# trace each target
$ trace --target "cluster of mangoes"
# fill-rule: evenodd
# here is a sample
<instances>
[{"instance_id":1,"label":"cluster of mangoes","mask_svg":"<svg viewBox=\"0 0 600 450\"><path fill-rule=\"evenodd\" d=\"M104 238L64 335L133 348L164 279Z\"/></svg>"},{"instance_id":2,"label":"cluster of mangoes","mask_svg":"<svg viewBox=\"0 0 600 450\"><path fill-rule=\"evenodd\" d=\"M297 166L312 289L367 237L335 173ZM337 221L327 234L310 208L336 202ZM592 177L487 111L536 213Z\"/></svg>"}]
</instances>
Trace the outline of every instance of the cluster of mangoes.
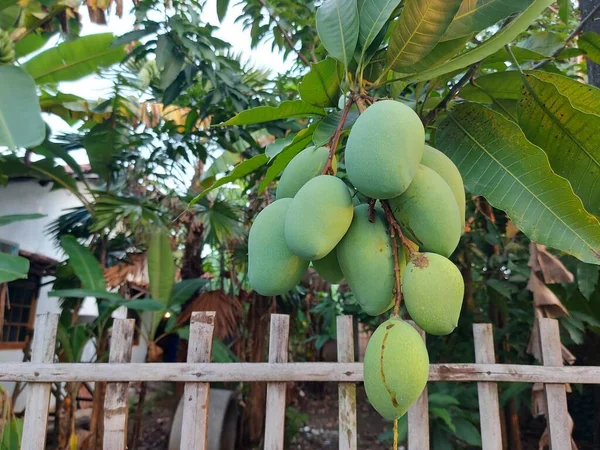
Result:
<instances>
[{"instance_id":1,"label":"cluster of mangoes","mask_svg":"<svg viewBox=\"0 0 600 450\"><path fill-rule=\"evenodd\" d=\"M424 128L417 114L408 106L392 100L377 101L364 111L353 125L346 143L344 163L350 187L338 177L323 174L328 162L329 148L306 148L292 160L283 173L277 188L276 200L257 215L249 236L249 282L256 291L264 295L284 294L299 282L310 264L329 282L338 283L345 279L362 309L370 315L379 315L393 308L397 297L395 268L399 268L405 305L412 319L426 332L436 335L450 334L457 325L464 292L463 279L458 269L448 258L457 246L464 227L465 193L461 176L456 167L444 154L425 144ZM391 420L401 417L422 392L428 379L429 359L423 340L411 325L394 316L379 326L368 343L364 364L365 387L370 402L381 415ZM396 259L388 221L382 207L357 201L357 191L366 198L384 201L407 239L419 248L399 246ZM331 167L335 175L337 165L334 157Z\"/></svg>"}]
</instances>

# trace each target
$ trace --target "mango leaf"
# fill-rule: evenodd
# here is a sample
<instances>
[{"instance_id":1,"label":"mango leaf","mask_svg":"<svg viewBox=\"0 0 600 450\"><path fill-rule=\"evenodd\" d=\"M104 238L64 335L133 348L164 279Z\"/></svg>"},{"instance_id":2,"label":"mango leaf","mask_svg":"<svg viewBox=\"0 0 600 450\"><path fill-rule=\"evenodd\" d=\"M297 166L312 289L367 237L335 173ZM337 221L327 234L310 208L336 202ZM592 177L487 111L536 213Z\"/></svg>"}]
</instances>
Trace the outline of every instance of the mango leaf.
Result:
<instances>
[{"instance_id":1,"label":"mango leaf","mask_svg":"<svg viewBox=\"0 0 600 450\"><path fill-rule=\"evenodd\" d=\"M472 446L480 448L482 443L480 433L477 427L471 422L465 419L461 418L454 418L454 424L456 428L455 436L462 441Z\"/></svg>"},{"instance_id":2,"label":"mango leaf","mask_svg":"<svg viewBox=\"0 0 600 450\"><path fill-rule=\"evenodd\" d=\"M152 235L148 246L147 255L148 272L150 288L152 298L161 302L165 305L169 302L172 292L176 270L168 232L166 229L158 228Z\"/></svg>"},{"instance_id":3,"label":"mango leaf","mask_svg":"<svg viewBox=\"0 0 600 450\"><path fill-rule=\"evenodd\" d=\"M600 267L595 265L587 264L580 262L577 266L577 275L576 277L577 281L579 290L584 297L589 300L597 288L600 275Z\"/></svg>"},{"instance_id":4,"label":"mango leaf","mask_svg":"<svg viewBox=\"0 0 600 450\"><path fill-rule=\"evenodd\" d=\"M578 47L586 52L588 58L597 63L600 63L600 34L592 31L589 31L584 33L579 37L578 42Z\"/></svg>"},{"instance_id":5,"label":"mango leaf","mask_svg":"<svg viewBox=\"0 0 600 450\"><path fill-rule=\"evenodd\" d=\"M21 443L23 431L23 426L24 420L21 418L13 417L7 421L3 425L3 430L2 434L0 438L0 449L5 450L19 450L21 447Z\"/></svg>"},{"instance_id":6,"label":"mango leaf","mask_svg":"<svg viewBox=\"0 0 600 450\"><path fill-rule=\"evenodd\" d=\"M546 56L533 50L517 46L511 46L511 52L520 64L529 61L540 61L546 59ZM503 47L495 53L487 57L483 60L483 64L495 64L501 62L512 62L512 56L508 52L505 47Z\"/></svg>"},{"instance_id":7,"label":"mango leaf","mask_svg":"<svg viewBox=\"0 0 600 450\"><path fill-rule=\"evenodd\" d=\"M531 2L531 0L463 0L459 9L452 22L442 37L442 41L453 39L460 37L467 36L485 29L508 17L511 14L523 11Z\"/></svg>"},{"instance_id":8,"label":"mango leaf","mask_svg":"<svg viewBox=\"0 0 600 450\"><path fill-rule=\"evenodd\" d=\"M545 56L550 57L556 53L556 51L564 47L564 37L556 33L548 31L538 31L529 35L525 41L519 43L516 48L523 48Z\"/></svg>"},{"instance_id":9,"label":"mango leaf","mask_svg":"<svg viewBox=\"0 0 600 450\"><path fill-rule=\"evenodd\" d=\"M13 281L17 279L26 278L29 270L29 260L20 256L12 255L6 253L0 252L0 283L3 283Z\"/></svg>"},{"instance_id":10,"label":"mango leaf","mask_svg":"<svg viewBox=\"0 0 600 450\"><path fill-rule=\"evenodd\" d=\"M441 65L450 59L463 49L467 43L471 38L470 34L469 36L461 37L456 39L439 42L433 49L418 62L410 66L410 72L415 72L415 73L437 67Z\"/></svg>"},{"instance_id":11,"label":"mango leaf","mask_svg":"<svg viewBox=\"0 0 600 450\"><path fill-rule=\"evenodd\" d=\"M314 132L318 124L312 124L307 128L302 130L296 134L291 144L284 148L282 152L274 159L265 176L259 185L259 194L265 191L273 180L284 170L292 159L301 151L308 147L311 143Z\"/></svg>"},{"instance_id":12,"label":"mango leaf","mask_svg":"<svg viewBox=\"0 0 600 450\"><path fill-rule=\"evenodd\" d=\"M41 109L39 105L35 84L32 78L20 68L13 66L0 66L0 111L0 147L5 146L11 149L32 147L41 143L45 139L46 127L41 115Z\"/></svg>"},{"instance_id":13,"label":"mango leaf","mask_svg":"<svg viewBox=\"0 0 600 450\"><path fill-rule=\"evenodd\" d=\"M530 6L521 14L501 30L482 44L460 55L441 66L407 77L407 81L411 83L433 79L439 76L462 69L478 62L501 49L505 45L511 42L515 39L533 23L554 0L533 0Z\"/></svg>"},{"instance_id":14,"label":"mango leaf","mask_svg":"<svg viewBox=\"0 0 600 450\"><path fill-rule=\"evenodd\" d=\"M45 217L47 215L34 213L35 214L26 214L10 215L0 216L0 226L4 226L12 223L27 220L33 220Z\"/></svg>"},{"instance_id":15,"label":"mango leaf","mask_svg":"<svg viewBox=\"0 0 600 450\"><path fill-rule=\"evenodd\" d=\"M387 53L388 66L394 70L399 71L416 63L429 53L438 43L452 21L460 6L462 0L406 0L401 15L392 32Z\"/></svg>"},{"instance_id":16,"label":"mango leaf","mask_svg":"<svg viewBox=\"0 0 600 450\"><path fill-rule=\"evenodd\" d=\"M399 5L401 0L364 0L359 3L359 43L362 49L362 55L367 49L381 31L395 9Z\"/></svg>"},{"instance_id":17,"label":"mango leaf","mask_svg":"<svg viewBox=\"0 0 600 450\"><path fill-rule=\"evenodd\" d=\"M106 291L106 284L104 274L99 262L89 249L81 245L74 236L69 235L61 236L61 246L70 259L70 263L81 282L84 289L96 291Z\"/></svg>"},{"instance_id":18,"label":"mango leaf","mask_svg":"<svg viewBox=\"0 0 600 450\"><path fill-rule=\"evenodd\" d=\"M554 84L542 80L532 73L528 73L523 77L524 88L518 104L518 121L527 138L545 151L555 172L569 180L576 194L581 198L586 209L593 214L600 216L600 134L596 131L600 129L600 116L586 113L575 108L566 96L562 95Z\"/></svg>"},{"instance_id":19,"label":"mango leaf","mask_svg":"<svg viewBox=\"0 0 600 450\"><path fill-rule=\"evenodd\" d=\"M174 285L169 305L183 305L186 301L190 299L192 295L205 285L206 285L207 281L206 279L198 278L193 278L180 281Z\"/></svg>"},{"instance_id":20,"label":"mango leaf","mask_svg":"<svg viewBox=\"0 0 600 450\"><path fill-rule=\"evenodd\" d=\"M110 33L103 33L80 37L75 40L64 42L35 56L23 65L24 69L31 75L38 84L51 83L76 80L94 73L99 69L111 66L121 61L126 55L123 47L110 47L114 36Z\"/></svg>"},{"instance_id":21,"label":"mango leaf","mask_svg":"<svg viewBox=\"0 0 600 450\"><path fill-rule=\"evenodd\" d=\"M343 75L343 68L339 62L333 58L327 57L325 60L311 64L311 70L303 78L298 87L300 95L303 101L317 107L328 107L337 106L337 102L341 92L340 85Z\"/></svg>"},{"instance_id":22,"label":"mango leaf","mask_svg":"<svg viewBox=\"0 0 600 450\"><path fill-rule=\"evenodd\" d=\"M484 106L472 102L456 106L439 125L436 140L437 147L453 160L463 177L467 190L473 194L484 196L493 206L505 211L518 228L533 240L573 255L585 262L600 264L600 224L596 218L584 210L581 200L575 195L568 181L554 173L551 169L546 155L540 148L530 143L517 125Z\"/></svg>"},{"instance_id":23,"label":"mango leaf","mask_svg":"<svg viewBox=\"0 0 600 450\"><path fill-rule=\"evenodd\" d=\"M359 33L359 21L357 0L325 0L316 12L316 25L317 31L323 45L329 54L339 61L343 63L346 69L352 60L355 49L357 45Z\"/></svg>"},{"instance_id":24,"label":"mango leaf","mask_svg":"<svg viewBox=\"0 0 600 450\"><path fill-rule=\"evenodd\" d=\"M62 290L57 290L49 292L48 297L73 298L79 298L92 297L97 299L110 301L113 302L125 302L126 300L120 294L105 291L101 291L86 289L66 289Z\"/></svg>"},{"instance_id":25,"label":"mango leaf","mask_svg":"<svg viewBox=\"0 0 600 450\"><path fill-rule=\"evenodd\" d=\"M282 138L276 140L272 143L267 146L265 150L265 155L271 160L284 150L287 146L291 144L297 133L289 133L288 135Z\"/></svg>"},{"instance_id":26,"label":"mango leaf","mask_svg":"<svg viewBox=\"0 0 600 450\"><path fill-rule=\"evenodd\" d=\"M242 125L257 124L282 119L298 117L321 116L325 114L322 108L316 107L302 100L292 100L282 102L277 106L262 106L243 111L227 121L220 124L221 126Z\"/></svg>"},{"instance_id":27,"label":"mango leaf","mask_svg":"<svg viewBox=\"0 0 600 450\"><path fill-rule=\"evenodd\" d=\"M0 0L0 11L5 9L18 3L18 0Z\"/></svg>"},{"instance_id":28,"label":"mango leaf","mask_svg":"<svg viewBox=\"0 0 600 450\"><path fill-rule=\"evenodd\" d=\"M258 169L267 163L269 159L266 154L260 154L242 162L233 169L230 174L222 178L221 178L197 196L190 202L190 206L195 204L213 190L219 187L242 178Z\"/></svg>"},{"instance_id":29,"label":"mango leaf","mask_svg":"<svg viewBox=\"0 0 600 450\"><path fill-rule=\"evenodd\" d=\"M335 111L319 121L315 129L312 139L315 146L319 147L324 145L328 142L335 131L341 118L342 112L340 111ZM350 129L360 114L354 106L349 112L348 116L344 125L343 130L347 130Z\"/></svg>"},{"instance_id":30,"label":"mango leaf","mask_svg":"<svg viewBox=\"0 0 600 450\"><path fill-rule=\"evenodd\" d=\"M222 22L225 17L229 4L229 0L217 0L216 4L217 8L217 15L220 21Z\"/></svg>"},{"instance_id":31,"label":"mango leaf","mask_svg":"<svg viewBox=\"0 0 600 450\"><path fill-rule=\"evenodd\" d=\"M592 85L582 83L572 78L559 74L543 71L529 71L525 73L533 75L538 79L553 84L562 95L566 96L574 107L586 113L600 115L600 89ZM521 82L521 79L517 71L515 73Z\"/></svg>"}]
</instances>

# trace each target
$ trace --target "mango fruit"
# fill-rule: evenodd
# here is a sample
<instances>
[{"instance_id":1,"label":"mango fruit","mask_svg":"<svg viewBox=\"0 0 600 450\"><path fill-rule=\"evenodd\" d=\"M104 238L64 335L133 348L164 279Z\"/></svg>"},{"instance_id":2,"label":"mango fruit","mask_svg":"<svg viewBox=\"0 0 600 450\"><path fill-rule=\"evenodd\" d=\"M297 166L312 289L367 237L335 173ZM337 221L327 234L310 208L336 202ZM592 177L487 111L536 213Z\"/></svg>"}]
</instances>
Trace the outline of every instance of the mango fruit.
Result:
<instances>
[{"instance_id":1,"label":"mango fruit","mask_svg":"<svg viewBox=\"0 0 600 450\"><path fill-rule=\"evenodd\" d=\"M450 187L439 174L424 165L420 165L410 186L403 194L389 201L392 212L407 237L416 243L420 250L437 253L446 257L450 256L457 247L463 228L458 205Z\"/></svg>"},{"instance_id":2,"label":"mango fruit","mask_svg":"<svg viewBox=\"0 0 600 450\"><path fill-rule=\"evenodd\" d=\"M320 175L308 181L297 193L293 199L286 214L284 231L285 239L290 250L299 257L308 261L321 259L330 253L336 246L345 234L352 222L353 210L352 202L348 188L342 180L333 176L325 175Z\"/></svg>"},{"instance_id":3,"label":"mango fruit","mask_svg":"<svg viewBox=\"0 0 600 450\"><path fill-rule=\"evenodd\" d=\"M434 253L417 253L411 258L404 272L403 281L403 291L405 305L412 319L426 332L433 335L446 335L452 332L457 326L464 295L464 283L462 275L457 267L449 259Z\"/></svg>"},{"instance_id":4,"label":"mango fruit","mask_svg":"<svg viewBox=\"0 0 600 450\"><path fill-rule=\"evenodd\" d=\"M329 149L325 147L317 147L311 146L298 153L290 162L283 172L276 190L276 199L287 198L293 198L301 187L311 179L321 174L326 164L329 153ZM336 173L337 169L337 163L335 155L332 161L332 168Z\"/></svg>"},{"instance_id":5,"label":"mango fruit","mask_svg":"<svg viewBox=\"0 0 600 450\"><path fill-rule=\"evenodd\" d=\"M380 325L372 335L367 345L364 360L364 383L367 396L370 403L380 415L389 420L395 420L403 416L422 393L427 383L429 372L429 356L425 345L421 337L413 326L397 317L392 317Z\"/></svg>"},{"instance_id":6,"label":"mango fruit","mask_svg":"<svg viewBox=\"0 0 600 450\"><path fill-rule=\"evenodd\" d=\"M261 295L268 296L283 294L298 284L308 268L308 263L292 253L287 246L284 235L284 226L286 215L293 199L282 199L274 202L261 211L256 218L251 228L248 239L248 276L251 287Z\"/></svg>"},{"instance_id":7,"label":"mango fruit","mask_svg":"<svg viewBox=\"0 0 600 450\"><path fill-rule=\"evenodd\" d=\"M375 208L374 223L369 222L369 204L364 204L356 207L350 228L337 247L337 255L339 264L343 274L357 301L366 313L373 316L378 315L390 309L394 304L394 289L395 285L393 252L384 213L381 209ZM402 246L398 251L402 266L404 266L404 254Z\"/></svg>"},{"instance_id":8,"label":"mango fruit","mask_svg":"<svg viewBox=\"0 0 600 450\"><path fill-rule=\"evenodd\" d=\"M338 262L337 255L337 250L333 249L330 253L323 258L311 262L314 268L322 278L332 284L338 284L342 281L344 277Z\"/></svg>"},{"instance_id":9,"label":"mango fruit","mask_svg":"<svg viewBox=\"0 0 600 450\"><path fill-rule=\"evenodd\" d=\"M426 145L424 151L421 164L433 170L437 173L444 179L451 189L459 207L461 225L464 231L466 200L465 190L462 177L458 169L451 159L447 157L444 153L430 146Z\"/></svg>"},{"instance_id":10,"label":"mango fruit","mask_svg":"<svg viewBox=\"0 0 600 450\"><path fill-rule=\"evenodd\" d=\"M417 114L408 106L392 100L385 100L374 103L358 118L352 128L346 145L345 156L346 171L351 182L361 193L370 198L387 199L396 197L403 193L410 185L418 167L424 150L424 128Z\"/></svg>"}]
</instances>

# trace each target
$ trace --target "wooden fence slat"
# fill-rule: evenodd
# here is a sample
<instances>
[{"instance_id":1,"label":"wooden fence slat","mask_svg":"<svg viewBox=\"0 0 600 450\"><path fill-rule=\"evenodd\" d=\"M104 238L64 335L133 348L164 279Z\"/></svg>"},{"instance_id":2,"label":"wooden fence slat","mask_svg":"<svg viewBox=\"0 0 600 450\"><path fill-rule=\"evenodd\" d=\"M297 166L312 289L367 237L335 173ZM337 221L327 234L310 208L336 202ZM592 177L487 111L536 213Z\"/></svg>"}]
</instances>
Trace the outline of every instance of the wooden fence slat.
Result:
<instances>
[{"instance_id":1,"label":"wooden fence slat","mask_svg":"<svg viewBox=\"0 0 600 450\"><path fill-rule=\"evenodd\" d=\"M428 405L428 388L426 386L422 394L411 407L408 412L408 450L429 450L430 446L429 418ZM425 332L418 327L413 321L408 321L419 333L425 342L426 337Z\"/></svg>"},{"instance_id":2,"label":"wooden fence slat","mask_svg":"<svg viewBox=\"0 0 600 450\"><path fill-rule=\"evenodd\" d=\"M129 383L107 383L104 407L104 425L103 448L113 450L126 450L127 440L128 403L129 397ZM132 354L132 347L135 325L135 319L116 319L113 324L111 338L109 358L109 363L130 363Z\"/></svg>"},{"instance_id":3,"label":"wooden fence slat","mask_svg":"<svg viewBox=\"0 0 600 450\"><path fill-rule=\"evenodd\" d=\"M547 403L547 418L550 440L550 446L552 450L563 450L571 448L570 419L567 406L566 387L564 384L544 384ZM539 319L539 335L542 353L542 361L544 366L559 367L563 365L559 326L558 321L554 319L549 319L543 318Z\"/></svg>"},{"instance_id":4,"label":"wooden fence slat","mask_svg":"<svg viewBox=\"0 0 600 450\"><path fill-rule=\"evenodd\" d=\"M33 383L28 386L28 394L26 402L21 449L26 450L37 450L45 448L50 397L51 383ZM48 313L37 315L35 322L31 356L31 363L49 363L54 360L56 339L59 315Z\"/></svg>"},{"instance_id":5,"label":"wooden fence slat","mask_svg":"<svg viewBox=\"0 0 600 450\"><path fill-rule=\"evenodd\" d=\"M265 443L264 450L283 450L284 442L285 417L286 401L286 382L272 382L267 384L266 405L265 430ZM288 359L289 315L272 314L271 319L269 345L269 363L287 363ZM272 368L276 372L280 368Z\"/></svg>"},{"instance_id":6,"label":"wooden fence slat","mask_svg":"<svg viewBox=\"0 0 600 450\"><path fill-rule=\"evenodd\" d=\"M206 450L208 446L208 418L210 394L210 384L205 382L188 383L185 384L181 442L180 446L181 450ZM193 312L191 319L187 361L191 363L210 363L212 351L215 312Z\"/></svg>"},{"instance_id":7,"label":"wooden fence slat","mask_svg":"<svg viewBox=\"0 0 600 450\"><path fill-rule=\"evenodd\" d=\"M493 382L480 382L477 384L478 392L482 445L483 450L502 450L502 439L499 401L497 384ZM473 324L473 328L475 352L475 362L485 364L495 364L495 355L493 335L493 330L491 324Z\"/></svg>"},{"instance_id":8,"label":"wooden fence slat","mask_svg":"<svg viewBox=\"0 0 600 450\"><path fill-rule=\"evenodd\" d=\"M338 383L339 409L339 450L357 450L357 427L356 404L356 387L355 383ZM337 353L338 361L342 363L354 362L355 358L354 351L354 345L353 320L352 316L338 316L336 320L337 330Z\"/></svg>"},{"instance_id":9,"label":"wooden fence slat","mask_svg":"<svg viewBox=\"0 0 600 450\"><path fill-rule=\"evenodd\" d=\"M257 363L228 363L224 364L152 363L152 370L148 371L148 363L113 364L65 363L56 364L8 363L0 363L0 382L58 382L79 381L136 382L140 381L191 382L363 382L363 363L315 363L293 362L285 364ZM546 367L538 365L447 363L430 365L429 382L496 382L600 384L600 366L584 366Z\"/></svg>"}]
</instances>

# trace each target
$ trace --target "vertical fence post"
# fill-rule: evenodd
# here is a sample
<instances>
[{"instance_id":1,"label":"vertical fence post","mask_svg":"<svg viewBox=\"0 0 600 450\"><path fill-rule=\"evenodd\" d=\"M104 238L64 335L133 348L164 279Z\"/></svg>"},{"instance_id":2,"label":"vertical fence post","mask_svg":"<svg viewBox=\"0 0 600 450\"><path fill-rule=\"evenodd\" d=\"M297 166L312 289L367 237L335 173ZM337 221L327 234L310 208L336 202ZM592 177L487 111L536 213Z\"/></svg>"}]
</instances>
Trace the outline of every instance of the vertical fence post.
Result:
<instances>
[{"instance_id":1,"label":"vertical fence post","mask_svg":"<svg viewBox=\"0 0 600 450\"><path fill-rule=\"evenodd\" d=\"M267 384L266 405L265 432L265 450L283 450L284 446L285 413L286 405L286 382L273 382ZM269 363L286 363L288 359L289 315L272 314L271 319L269 345Z\"/></svg>"},{"instance_id":2,"label":"vertical fence post","mask_svg":"<svg viewBox=\"0 0 600 450\"><path fill-rule=\"evenodd\" d=\"M429 450L430 446L429 425L428 400L428 388L426 386L422 394L411 407L408 412L408 450ZM424 341L427 338L425 332L418 327L412 320L408 322L417 330Z\"/></svg>"},{"instance_id":3,"label":"vertical fence post","mask_svg":"<svg viewBox=\"0 0 600 450\"><path fill-rule=\"evenodd\" d=\"M109 450L126 450L127 434L128 408L129 392L129 383L124 383L108 383L107 386L104 407L104 425L103 448ZM111 336L111 340L109 358L109 363L130 363L132 354L132 347L135 324L135 319L116 319L113 324Z\"/></svg>"},{"instance_id":4,"label":"vertical fence post","mask_svg":"<svg viewBox=\"0 0 600 450\"><path fill-rule=\"evenodd\" d=\"M497 384L493 382L477 382L478 392L482 446L483 450L502 450L502 440L498 391ZM493 335L493 330L491 324L473 324L473 328L475 351L475 362L481 364L495 364L495 355Z\"/></svg>"},{"instance_id":5,"label":"vertical fence post","mask_svg":"<svg viewBox=\"0 0 600 450\"><path fill-rule=\"evenodd\" d=\"M181 439L180 448L184 450L206 450L208 446L208 420L210 383L185 383ZM194 312L191 317L187 363L209 363L211 359L214 327L215 312Z\"/></svg>"},{"instance_id":6,"label":"vertical fence post","mask_svg":"<svg viewBox=\"0 0 600 450\"><path fill-rule=\"evenodd\" d=\"M357 430L356 407L356 383L338 383L339 405L339 450L357 450ZM352 316L338 316L336 320L337 330L337 350L338 362L345 363L355 362L354 347L353 322Z\"/></svg>"},{"instance_id":7,"label":"vertical fence post","mask_svg":"<svg viewBox=\"0 0 600 450\"><path fill-rule=\"evenodd\" d=\"M547 418L551 449L556 450L571 449L570 423L570 419L567 406L566 387L564 384L544 384L544 388L547 402ZM540 318L539 321L539 333L542 356L542 361L545 366L563 366L560 336L558 321L553 319Z\"/></svg>"},{"instance_id":8,"label":"vertical fence post","mask_svg":"<svg viewBox=\"0 0 600 450\"><path fill-rule=\"evenodd\" d=\"M21 450L37 450L45 448L50 396L52 383L29 383L26 403ZM31 356L31 363L50 363L54 361L56 338L59 315L48 313L37 315L35 322Z\"/></svg>"}]
</instances>

